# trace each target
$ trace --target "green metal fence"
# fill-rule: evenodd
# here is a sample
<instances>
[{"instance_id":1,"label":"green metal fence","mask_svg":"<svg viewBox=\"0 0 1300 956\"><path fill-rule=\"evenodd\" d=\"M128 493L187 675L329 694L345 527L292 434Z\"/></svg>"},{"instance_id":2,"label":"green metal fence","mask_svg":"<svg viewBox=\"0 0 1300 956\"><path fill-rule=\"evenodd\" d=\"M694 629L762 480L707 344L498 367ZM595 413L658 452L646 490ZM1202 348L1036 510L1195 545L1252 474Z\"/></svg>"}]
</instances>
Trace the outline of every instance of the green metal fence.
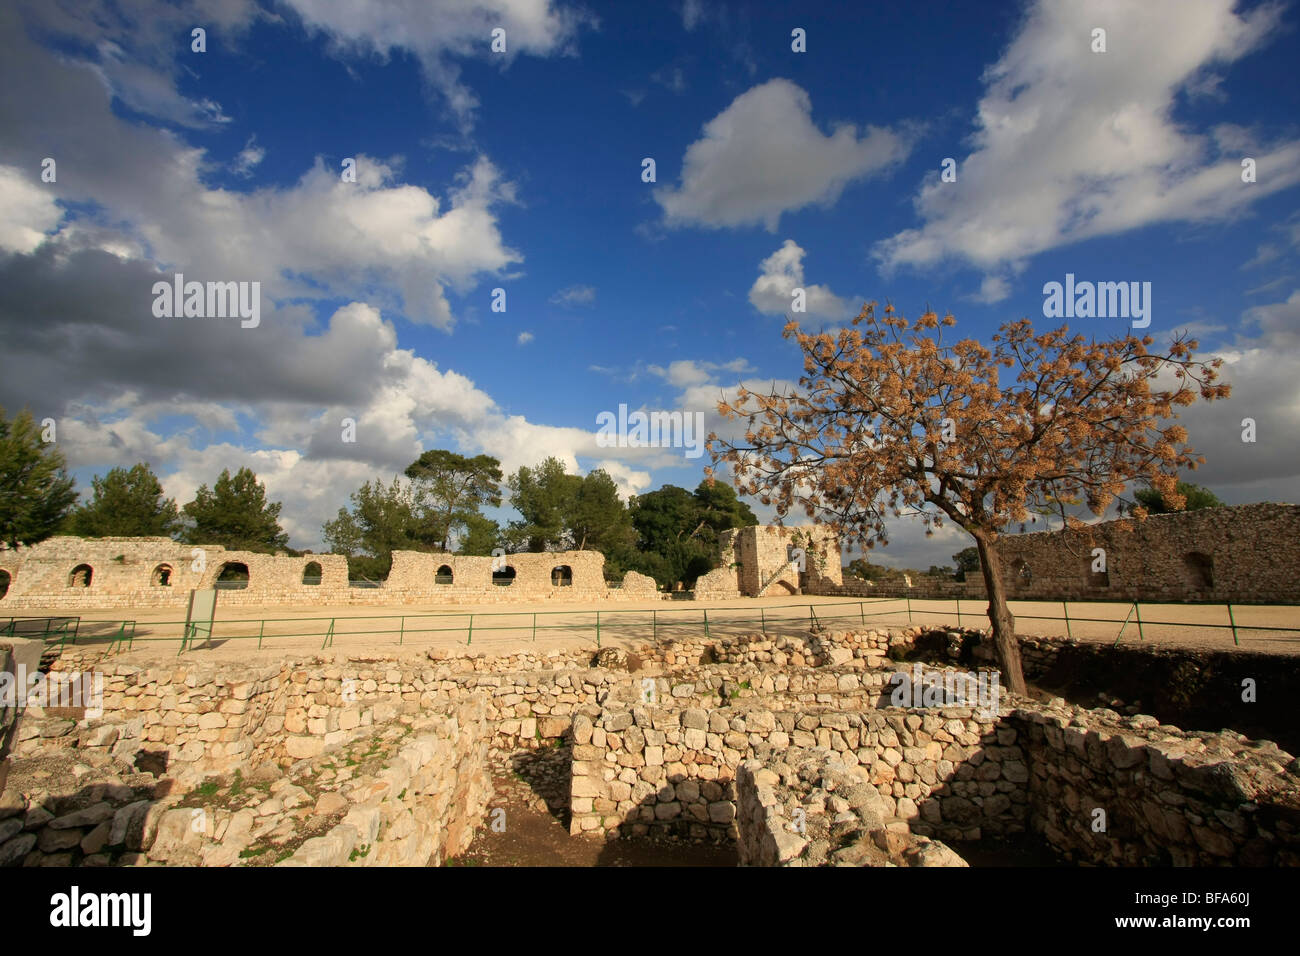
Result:
<instances>
[{"instance_id":1,"label":"green metal fence","mask_svg":"<svg viewBox=\"0 0 1300 956\"><path fill-rule=\"evenodd\" d=\"M676 604L658 608L600 609L595 610L451 611L410 614L230 619L215 621L210 635L197 636L182 622L94 621L86 624L109 628L89 640L109 640L113 651L142 642L178 641L178 653L231 641L255 641L258 649L296 639L320 640L322 649L358 637L401 645L433 643L452 633L469 646L505 632L531 640L564 633L594 639L597 648L611 635L649 638L657 644L661 636L696 635L711 637L727 633L806 633L810 628L893 623L937 623L936 618L955 616L959 625L987 627L986 613L962 609L960 601L925 600L920 608L909 598L774 605L752 604L724 606ZM1142 641L1154 627L1186 627L1230 631L1237 646L1242 632L1261 631L1300 635L1300 627L1240 623L1232 605L1225 605L1229 624L1159 620L1143 616L1140 604L1133 601L1124 619L1079 615L1081 602L1074 602L1075 612L1063 601L1060 615L1015 614L1017 622L1049 621L1064 625L1065 636L1072 636L1078 624L1117 624L1116 644L1132 629ZM51 643L77 639L76 625L47 625L43 635ZM0 634L14 632L15 622L79 622L77 618L45 619L12 619L0 628Z\"/></svg>"}]
</instances>

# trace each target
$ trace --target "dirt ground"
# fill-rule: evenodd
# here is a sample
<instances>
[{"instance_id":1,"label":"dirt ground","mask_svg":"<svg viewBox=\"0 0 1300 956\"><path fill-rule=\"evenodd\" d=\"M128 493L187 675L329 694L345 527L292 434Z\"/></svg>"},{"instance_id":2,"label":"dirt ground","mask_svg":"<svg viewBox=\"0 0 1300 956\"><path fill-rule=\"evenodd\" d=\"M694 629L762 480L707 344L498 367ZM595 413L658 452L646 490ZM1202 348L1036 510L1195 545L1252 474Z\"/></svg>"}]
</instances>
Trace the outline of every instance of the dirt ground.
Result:
<instances>
[{"instance_id":1,"label":"dirt ground","mask_svg":"<svg viewBox=\"0 0 1300 956\"><path fill-rule=\"evenodd\" d=\"M267 660L328 650L347 656L372 651L385 657L421 657L430 647L460 648L462 653L506 654L526 650L630 646L658 638L698 636L706 632L716 637L766 630L769 634L805 634L813 621L830 628L899 625L913 623L986 627L985 602L831 598L787 596L716 603L654 600L639 603L480 605L408 605L390 608L358 607L219 607L213 640L183 655L220 660ZM1068 636L1088 641L1154 644L1208 650L1240 649L1300 655L1300 610L1295 606L1233 605L1231 618L1225 605L1140 604L1136 617L1130 603L1011 602L1020 635ZM135 640L123 657L132 661L176 658L184 629L183 612L170 608L82 613L78 644L107 641L120 630L124 616L134 621ZM25 616L59 615L53 610L25 612ZM1230 627L1235 618L1238 645Z\"/></svg>"},{"instance_id":2,"label":"dirt ground","mask_svg":"<svg viewBox=\"0 0 1300 956\"><path fill-rule=\"evenodd\" d=\"M570 836L567 786L570 754L566 747L513 756L509 768L498 762L494 779L495 794L470 847L458 857L446 861L445 866L578 867L649 867L708 866L735 867L738 861L735 846L644 838L607 841L600 837Z\"/></svg>"}]
</instances>

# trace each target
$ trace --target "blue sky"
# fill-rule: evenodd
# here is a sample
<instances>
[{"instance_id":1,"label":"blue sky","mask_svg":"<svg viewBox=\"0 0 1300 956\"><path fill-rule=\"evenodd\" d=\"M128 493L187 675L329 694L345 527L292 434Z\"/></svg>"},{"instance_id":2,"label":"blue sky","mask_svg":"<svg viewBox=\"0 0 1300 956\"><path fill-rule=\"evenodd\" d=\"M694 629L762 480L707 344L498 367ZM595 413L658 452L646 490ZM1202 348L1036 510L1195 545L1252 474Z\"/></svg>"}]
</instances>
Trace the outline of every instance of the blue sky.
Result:
<instances>
[{"instance_id":1,"label":"blue sky","mask_svg":"<svg viewBox=\"0 0 1300 956\"><path fill-rule=\"evenodd\" d=\"M675 448L601 448L595 443L596 415L619 407L704 412L709 428L721 426L713 404L737 386L792 382L802 369L797 349L780 335L793 286L808 290L807 326L835 326L873 299L915 317L927 306L956 316L960 333L988 340L1003 320L1042 316L1043 283L1065 279L1152 282L1152 334L1196 333L1204 352L1222 356L1234 398L1183 415L1206 465L1194 476L1229 501L1296 500L1300 414L1300 88L1295 83L1297 5L1204 0L1005 3L571 3L552 0L378 3L117 0L69 4L19 2L0 12L0 247L0 403L50 417L81 486L113 465L149 461L180 502L227 467L252 466L280 501L294 546L320 548L320 526L367 477L391 477L428 447L496 455L508 472L555 454L575 473L605 466L626 494L699 482L704 463ZM261 282L262 322L153 316L151 283L179 271L189 279ZM897 521L882 561L907 565L942 563L968 542L950 528L927 540L918 522ZM1101 337L1124 331L1123 319L1075 321ZM1240 442L1240 419L1256 418L1259 442ZM1257 182L1241 182L1241 158L1256 158ZM943 158L956 159L957 182L939 182ZM357 159L357 183L341 182L340 162ZM342 418L357 420L357 442L341 442ZM192 28L206 29L206 51L191 50ZM505 29L506 53L490 51L495 27ZM793 29L806 31L806 53L791 50ZM656 160L656 182L641 181L645 157ZM1094 28L1106 29L1106 52L1092 51ZM44 158L57 161L56 181L41 180ZM506 312L490 309L496 288L506 291Z\"/></svg>"}]
</instances>

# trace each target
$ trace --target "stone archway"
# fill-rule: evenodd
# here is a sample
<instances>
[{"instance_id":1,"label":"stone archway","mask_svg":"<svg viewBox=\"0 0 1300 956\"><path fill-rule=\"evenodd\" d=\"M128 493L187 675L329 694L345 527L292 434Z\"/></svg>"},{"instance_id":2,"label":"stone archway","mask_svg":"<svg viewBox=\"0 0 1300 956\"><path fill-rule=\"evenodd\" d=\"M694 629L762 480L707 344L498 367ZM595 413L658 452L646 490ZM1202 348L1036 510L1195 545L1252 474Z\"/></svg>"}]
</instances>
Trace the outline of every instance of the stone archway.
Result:
<instances>
[{"instance_id":1,"label":"stone archway","mask_svg":"<svg viewBox=\"0 0 1300 956\"><path fill-rule=\"evenodd\" d=\"M573 575L571 567L567 565L560 565L552 569L551 576L551 582L553 587L571 587L573 584Z\"/></svg>"},{"instance_id":2,"label":"stone archway","mask_svg":"<svg viewBox=\"0 0 1300 956\"><path fill-rule=\"evenodd\" d=\"M232 590L246 589L249 585L250 576L248 566L242 562L226 562L219 570L215 584L217 589Z\"/></svg>"},{"instance_id":3,"label":"stone archway","mask_svg":"<svg viewBox=\"0 0 1300 956\"><path fill-rule=\"evenodd\" d=\"M82 563L74 567L69 574L67 586L77 588L88 588L92 582L93 576L93 569L90 565Z\"/></svg>"},{"instance_id":4,"label":"stone archway","mask_svg":"<svg viewBox=\"0 0 1300 956\"><path fill-rule=\"evenodd\" d=\"M151 585L156 586L167 587L171 586L172 581L173 569L171 565L163 563L156 566L151 575Z\"/></svg>"}]
</instances>

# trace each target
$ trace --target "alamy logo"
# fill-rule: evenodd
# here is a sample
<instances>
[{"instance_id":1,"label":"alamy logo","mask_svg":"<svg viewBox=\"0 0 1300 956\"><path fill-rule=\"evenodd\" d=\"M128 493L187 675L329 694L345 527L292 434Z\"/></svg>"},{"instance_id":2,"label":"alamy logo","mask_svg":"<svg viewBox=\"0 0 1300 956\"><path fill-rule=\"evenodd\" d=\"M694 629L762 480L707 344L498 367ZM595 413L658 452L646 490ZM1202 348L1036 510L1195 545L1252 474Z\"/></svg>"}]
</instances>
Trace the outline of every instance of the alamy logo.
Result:
<instances>
[{"instance_id":1,"label":"alamy logo","mask_svg":"<svg viewBox=\"0 0 1300 956\"><path fill-rule=\"evenodd\" d=\"M1000 691L1000 674L995 671L963 672L947 669L940 671L932 670L923 672L920 664L914 664L911 672L900 670L892 674L889 682L896 685L889 700L893 706L915 708L952 706L956 705L977 706L981 717L993 717L997 715Z\"/></svg>"},{"instance_id":2,"label":"alamy logo","mask_svg":"<svg viewBox=\"0 0 1300 956\"><path fill-rule=\"evenodd\" d=\"M186 282L182 273L176 273L172 284L164 281L156 282L151 289L154 296L153 315L160 318L215 318L240 317L242 328L256 328L260 323L260 281Z\"/></svg>"},{"instance_id":3,"label":"alamy logo","mask_svg":"<svg viewBox=\"0 0 1300 956\"><path fill-rule=\"evenodd\" d=\"M29 705L43 707L84 707L86 718L97 718L103 715L104 680L102 672L53 672L47 675L38 671L29 675L25 664L19 663L15 673L0 672L0 708L23 708Z\"/></svg>"},{"instance_id":4,"label":"alamy logo","mask_svg":"<svg viewBox=\"0 0 1300 956\"><path fill-rule=\"evenodd\" d=\"M602 411L595 416L599 429L596 438L596 445L603 448L682 447L687 449L686 458L700 458L704 449L704 412L646 412L638 410L629 414L627 404L619 404L617 416L613 411Z\"/></svg>"},{"instance_id":5,"label":"alamy logo","mask_svg":"<svg viewBox=\"0 0 1300 956\"><path fill-rule=\"evenodd\" d=\"M151 894L146 892L122 893L81 893L78 886L73 885L68 893L56 893L51 898L50 925L54 927L131 927L135 936L148 936L151 931Z\"/></svg>"},{"instance_id":6,"label":"alamy logo","mask_svg":"<svg viewBox=\"0 0 1300 956\"><path fill-rule=\"evenodd\" d=\"M1042 314L1048 318L1122 318L1131 319L1132 328L1147 328L1151 321L1151 282L1075 282L1074 273L1067 273L1065 283L1049 282L1043 286L1044 301Z\"/></svg>"}]
</instances>

